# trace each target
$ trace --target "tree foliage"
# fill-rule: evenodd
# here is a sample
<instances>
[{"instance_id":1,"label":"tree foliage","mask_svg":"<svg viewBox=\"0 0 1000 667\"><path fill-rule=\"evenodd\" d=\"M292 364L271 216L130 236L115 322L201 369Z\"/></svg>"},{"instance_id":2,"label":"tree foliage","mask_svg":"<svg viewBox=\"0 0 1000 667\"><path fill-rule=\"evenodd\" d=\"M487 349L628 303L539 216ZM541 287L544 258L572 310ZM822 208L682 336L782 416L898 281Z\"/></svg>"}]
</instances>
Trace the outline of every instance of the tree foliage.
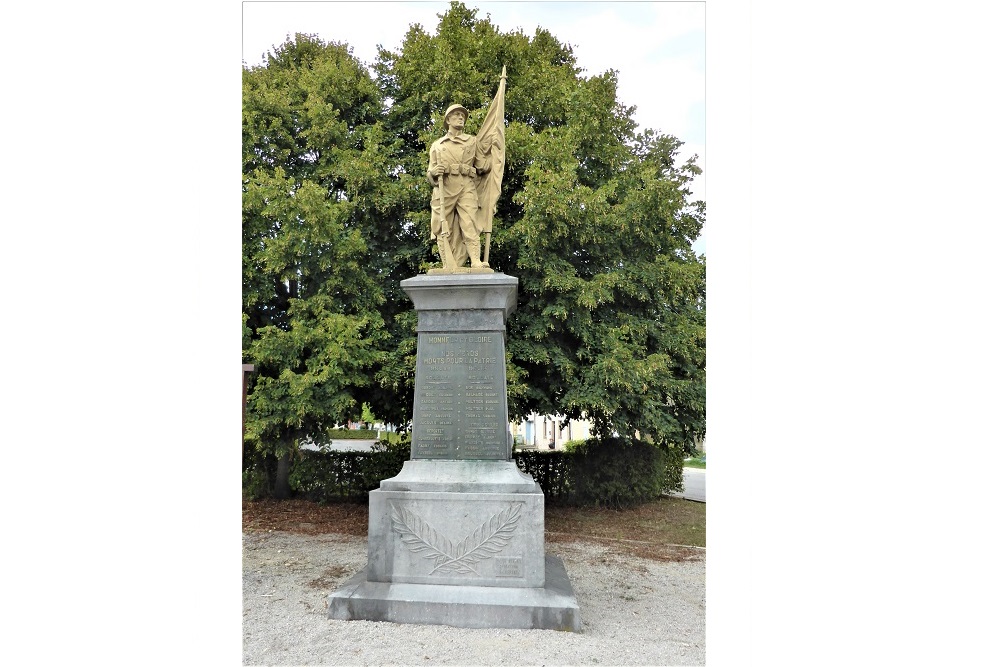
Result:
<instances>
[{"instance_id":1,"label":"tree foliage","mask_svg":"<svg viewBox=\"0 0 1000 667\"><path fill-rule=\"evenodd\" d=\"M379 306L385 300L366 260L366 233L375 223L382 203L393 196L382 177L385 166L385 138L378 120L382 112L381 95L365 68L341 44L326 44L313 37L299 35L269 54L266 66L243 70L243 176L244 358L255 364L257 373L248 398L246 437L261 452L286 458L298 442L352 416L365 398L375 369L384 362L387 335Z\"/></svg>"},{"instance_id":2,"label":"tree foliage","mask_svg":"<svg viewBox=\"0 0 1000 667\"><path fill-rule=\"evenodd\" d=\"M518 309L508 323L509 393L512 417L533 411L594 420L598 433L648 436L659 442L692 442L705 432L705 264L691 249L704 221L704 203L691 201L690 180L700 172L693 159L680 163L677 138L651 131L637 132L631 109L618 101L616 72L583 75L570 48L542 28L529 37L520 31L504 33L460 3L452 3L433 36L413 25L396 51L382 50L376 68L379 86L392 102L385 126L403 141L400 163L409 173L420 173L426 166L428 145L443 132L441 112L454 101L471 109L469 132L475 132L495 91L499 70L507 65L507 164L490 253L491 267L520 279ZM426 230L429 212L422 209L411 216Z\"/></svg>"},{"instance_id":3,"label":"tree foliage","mask_svg":"<svg viewBox=\"0 0 1000 667\"><path fill-rule=\"evenodd\" d=\"M705 431L705 264L691 249L704 221L704 203L692 202L688 184L699 168L678 158L679 141L668 134L637 132L631 109L617 99L617 73L583 74L570 47L545 30L504 32L460 3L452 3L432 35L414 24L396 49L381 48L371 74L344 45L301 34L274 49L263 66L243 69L243 170L244 360L257 366L247 408L247 439L259 451L282 457L299 440L359 414L364 401L379 417L402 425L412 417L416 314L398 283L438 263L429 235L430 187L424 177L430 144L445 132L442 115L447 105L459 102L471 110L467 131L476 133L507 65L507 162L488 260L493 268L519 278L518 308L508 323L508 389L512 418L534 412L593 419L599 434L641 435L657 442L691 442Z\"/></svg>"}]
</instances>

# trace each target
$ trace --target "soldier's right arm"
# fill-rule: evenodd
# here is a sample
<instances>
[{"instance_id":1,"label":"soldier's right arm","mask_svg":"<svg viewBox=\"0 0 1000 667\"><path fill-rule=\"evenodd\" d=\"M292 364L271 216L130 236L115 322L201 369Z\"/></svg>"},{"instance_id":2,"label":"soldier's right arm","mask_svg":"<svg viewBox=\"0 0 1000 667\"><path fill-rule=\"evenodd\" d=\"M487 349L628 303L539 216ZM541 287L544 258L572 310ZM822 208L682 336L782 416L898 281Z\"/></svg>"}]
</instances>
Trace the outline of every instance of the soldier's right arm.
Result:
<instances>
[{"instance_id":1,"label":"soldier's right arm","mask_svg":"<svg viewBox=\"0 0 1000 667\"><path fill-rule=\"evenodd\" d=\"M434 186L438 185L438 177L445 171L444 167L439 160L440 150L439 143L441 140L439 139L431 146L429 160L429 166L427 172L428 181Z\"/></svg>"},{"instance_id":2,"label":"soldier's right arm","mask_svg":"<svg viewBox=\"0 0 1000 667\"><path fill-rule=\"evenodd\" d=\"M436 155L437 141L431 147L429 153L429 165L426 174L428 180L432 186L437 186L437 181L433 173L436 161Z\"/></svg>"}]
</instances>

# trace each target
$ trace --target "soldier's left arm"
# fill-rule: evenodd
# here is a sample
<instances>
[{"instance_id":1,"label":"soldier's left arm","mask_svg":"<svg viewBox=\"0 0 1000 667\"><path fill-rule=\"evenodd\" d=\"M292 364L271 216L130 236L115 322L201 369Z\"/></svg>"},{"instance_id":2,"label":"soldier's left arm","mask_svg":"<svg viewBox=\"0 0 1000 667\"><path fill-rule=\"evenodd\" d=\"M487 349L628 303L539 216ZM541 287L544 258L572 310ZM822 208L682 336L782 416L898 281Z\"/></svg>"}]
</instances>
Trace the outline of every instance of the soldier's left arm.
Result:
<instances>
[{"instance_id":1,"label":"soldier's left arm","mask_svg":"<svg viewBox=\"0 0 1000 667\"><path fill-rule=\"evenodd\" d=\"M476 149L475 154L474 165L478 173L482 174L490 171L491 167L491 155L488 153L482 153Z\"/></svg>"}]
</instances>

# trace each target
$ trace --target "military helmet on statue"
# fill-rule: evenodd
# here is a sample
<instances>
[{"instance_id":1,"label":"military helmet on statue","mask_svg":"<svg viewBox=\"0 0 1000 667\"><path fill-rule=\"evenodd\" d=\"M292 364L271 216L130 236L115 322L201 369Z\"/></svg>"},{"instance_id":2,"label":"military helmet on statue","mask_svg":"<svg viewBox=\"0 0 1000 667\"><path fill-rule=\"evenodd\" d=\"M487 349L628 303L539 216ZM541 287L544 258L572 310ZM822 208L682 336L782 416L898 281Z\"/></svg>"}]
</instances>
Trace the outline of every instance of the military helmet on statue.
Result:
<instances>
[{"instance_id":1,"label":"military helmet on statue","mask_svg":"<svg viewBox=\"0 0 1000 667\"><path fill-rule=\"evenodd\" d=\"M469 115L469 111L465 107L460 104L453 104L449 106L444 115L446 122L448 118L454 111L459 110L464 114L466 120L468 120Z\"/></svg>"}]
</instances>

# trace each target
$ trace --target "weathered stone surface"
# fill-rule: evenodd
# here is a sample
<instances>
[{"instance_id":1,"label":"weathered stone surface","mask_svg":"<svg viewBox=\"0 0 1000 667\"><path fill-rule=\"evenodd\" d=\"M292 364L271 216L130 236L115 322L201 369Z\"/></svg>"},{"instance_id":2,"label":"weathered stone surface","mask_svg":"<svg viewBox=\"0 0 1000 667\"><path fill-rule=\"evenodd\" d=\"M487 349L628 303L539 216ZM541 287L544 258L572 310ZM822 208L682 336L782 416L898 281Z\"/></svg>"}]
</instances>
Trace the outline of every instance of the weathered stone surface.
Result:
<instances>
[{"instance_id":1,"label":"weathered stone surface","mask_svg":"<svg viewBox=\"0 0 1000 667\"><path fill-rule=\"evenodd\" d=\"M360 571L340 589L329 597L328 617L337 620L368 620L404 623L446 625L469 628L545 629L578 632L582 629L579 608L563 563L556 557L545 557L545 586L541 588L513 588L391 583L370 581L366 570Z\"/></svg>"},{"instance_id":2,"label":"weathered stone surface","mask_svg":"<svg viewBox=\"0 0 1000 667\"><path fill-rule=\"evenodd\" d=\"M471 460L452 461L410 460L405 462L398 476L380 481L380 491L397 491L495 493L540 493L540 487L531 476L521 472L513 461Z\"/></svg>"},{"instance_id":3,"label":"weathered stone surface","mask_svg":"<svg viewBox=\"0 0 1000 667\"><path fill-rule=\"evenodd\" d=\"M414 302L418 313L417 367L415 377L414 417L411 451L411 459L444 459L509 460L511 445L508 432L505 367L505 319L516 307L517 279L503 274L472 276L420 276L403 281L401 285Z\"/></svg>"},{"instance_id":4,"label":"weathered stone surface","mask_svg":"<svg viewBox=\"0 0 1000 667\"><path fill-rule=\"evenodd\" d=\"M429 332L436 333L446 331L481 332L501 332L505 330L503 310L498 309L493 310L445 310L423 311L418 315L417 333Z\"/></svg>"},{"instance_id":5,"label":"weathered stone surface","mask_svg":"<svg viewBox=\"0 0 1000 667\"><path fill-rule=\"evenodd\" d=\"M464 310L471 309L490 310L499 309L504 311L504 317L509 316L516 308L518 278L500 273L452 275L421 275L401 281L400 285L413 301L418 314L423 311L446 310Z\"/></svg>"},{"instance_id":6,"label":"weathered stone surface","mask_svg":"<svg viewBox=\"0 0 1000 667\"><path fill-rule=\"evenodd\" d=\"M422 333L418 334L417 366L414 409L412 458L474 459L508 459L510 455L505 384L504 346L501 332L449 334Z\"/></svg>"},{"instance_id":7,"label":"weathered stone surface","mask_svg":"<svg viewBox=\"0 0 1000 667\"><path fill-rule=\"evenodd\" d=\"M544 497L540 490L532 493L501 493L377 491L370 492L368 577L370 581L492 587L544 587Z\"/></svg>"},{"instance_id":8,"label":"weathered stone surface","mask_svg":"<svg viewBox=\"0 0 1000 667\"><path fill-rule=\"evenodd\" d=\"M512 462L508 429L505 366L505 322L516 306L517 279L502 274L422 275L400 283L415 304L419 318L411 457L397 476L383 481L369 496L368 565L329 599L328 617L482 628L534 628L580 631L579 610L562 562L544 554L544 496L539 485Z\"/></svg>"}]
</instances>

